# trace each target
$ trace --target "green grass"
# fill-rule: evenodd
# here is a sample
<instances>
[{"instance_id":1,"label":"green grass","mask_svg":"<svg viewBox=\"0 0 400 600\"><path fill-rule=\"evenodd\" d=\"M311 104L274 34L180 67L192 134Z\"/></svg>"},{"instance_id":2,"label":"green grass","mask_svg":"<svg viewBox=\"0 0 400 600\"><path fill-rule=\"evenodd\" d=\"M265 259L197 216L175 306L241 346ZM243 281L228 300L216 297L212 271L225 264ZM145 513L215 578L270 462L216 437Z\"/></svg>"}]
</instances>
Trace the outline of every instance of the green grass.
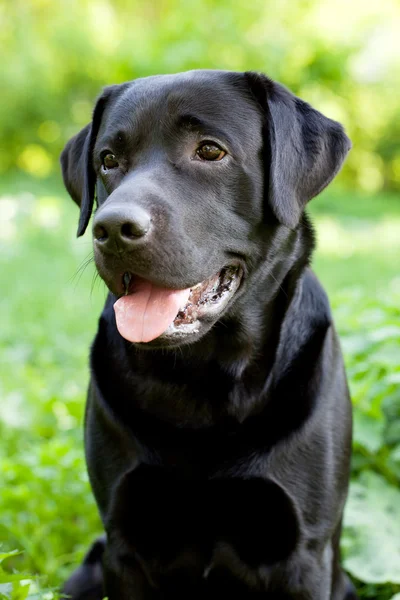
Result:
<instances>
[{"instance_id":1,"label":"green grass","mask_svg":"<svg viewBox=\"0 0 400 600\"><path fill-rule=\"evenodd\" d=\"M82 442L82 422L86 387L88 378L87 355L105 293L103 284L98 282L92 287L94 269L90 263L82 272L78 269L91 251L90 236L76 240L77 210L57 181L44 183L18 178L0 183L0 269L2 326L0 332L1 373L0 436L0 539L3 553L16 549L22 553L3 559L4 572L0 569L0 598L56 598L54 590L81 558L86 547L101 528L85 470ZM399 506L400 454L400 203L397 197L383 196L368 198L334 192L312 202L311 212L317 227L318 245L314 265L329 293L343 342L355 409L355 438L352 493L347 512L343 548L346 566L357 579L362 597L388 600L400 590ZM25 586L11 580L10 573L17 571L32 584Z\"/></svg>"},{"instance_id":2,"label":"green grass","mask_svg":"<svg viewBox=\"0 0 400 600\"><path fill-rule=\"evenodd\" d=\"M317 237L318 243L313 265L318 275L330 294L334 294L341 289L358 287L371 296L376 296L394 280L400 277L400 197L391 195L364 196L347 192L341 193L335 190L334 194L325 193L311 203L309 211L317 227Z\"/></svg>"}]
</instances>

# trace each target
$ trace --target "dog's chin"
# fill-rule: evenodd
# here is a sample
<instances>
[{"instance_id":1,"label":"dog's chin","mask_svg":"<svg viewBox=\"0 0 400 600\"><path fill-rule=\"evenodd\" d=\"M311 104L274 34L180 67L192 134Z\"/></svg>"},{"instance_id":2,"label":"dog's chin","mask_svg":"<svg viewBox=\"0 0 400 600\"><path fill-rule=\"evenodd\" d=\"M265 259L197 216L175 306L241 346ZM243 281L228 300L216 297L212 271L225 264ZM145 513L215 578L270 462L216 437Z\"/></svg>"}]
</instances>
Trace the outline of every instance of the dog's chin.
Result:
<instances>
[{"instance_id":1,"label":"dog's chin","mask_svg":"<svg viewBox=\"0 0 400 600\"><path fill-rule=\"evenodd\" d=\"M243 269L237 265L229 265L214 275L191 287L189 296L185 304L181 306L175 318L161 335L147 342L130 342L136 347L152 349L163 348L171 348L193 343L205 335L229 308L241 284L243 276ZM130 282L124 294L129 294L135 287L135 275L129 275ZM129 274L125 272L124 278Z\"/></svg>"}]
</instances>

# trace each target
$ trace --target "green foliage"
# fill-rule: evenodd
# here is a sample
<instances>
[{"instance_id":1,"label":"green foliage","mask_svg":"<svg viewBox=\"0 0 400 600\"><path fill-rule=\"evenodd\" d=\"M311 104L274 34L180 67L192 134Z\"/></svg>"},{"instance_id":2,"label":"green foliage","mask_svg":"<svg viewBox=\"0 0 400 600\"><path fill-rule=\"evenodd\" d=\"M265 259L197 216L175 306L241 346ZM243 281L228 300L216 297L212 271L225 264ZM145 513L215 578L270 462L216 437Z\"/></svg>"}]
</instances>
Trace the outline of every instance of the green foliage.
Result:
<instances>
[{"instance_id":1,"label":"green foliage","mask_svg":"<svg viewBox=\"0 0 400 600\"><path fill-rule=\"evenodd\" d=\"M89 121L93 102L103 86L153 74L201 68L265 71L272 77L284 83L326 114L343 122L355 144L340 178L343 183L369 191L376 191L385 186L395 188L400 182L400 116L397 89L400 83L400 56L396 49L400 24L400 6L396 0L351 0L290 0L255 0L251 2L222 0L191 0L184 5L178 0L157 0L151 3L138 0L71 0L67 3L48 0L0 0L0 42L2 49L1 85L3 109L0 115L0 138L7 141L0 151L0 171L18 168L37 177L44 177L57 169L59 152L68 137Z\"/></svg>"},{"instance_id":2,"label":"green foliage","mask_svg":"<svg viewBox=\"0 0 400 600\"><path fill-rule=\"evenodd\" d=\"M390 598L390 592L400 591L400 363L400 281L396 280L391 290L386 288L378 297L368 298L360 291L334 295L334 306L337 319L340 325L342 344L345 354L354 408L354 424L353 477L345 513L345 527L342 543L345 567L360 582L366 598ZM392 585L381 586L390 581Z\"/></svg>"},{"instance_id":3,"label":"green foliage","mask_svg":"<svg viewBox=\"0 0 400 600\"><path fill-rule=\"evenodd\" d=\"M384 478L371 471L364 471L352 484L345 514L345 530L342 542L346 568L358 579L367 583L381 583L392 582L400 585L400 493L399 489L388 484Z\"/></svg>"},{"instance_id":4,"label":"green foliage","mask_svg":"<svg viewBox=\"0 0 400 600\"><path fill-rule=\"evenodd\" d=\"M32 581L30 576L19 573L11 573L3 568L3 562L7 559L17 557L19 552L15 550L7 552L0 553L0 600L23 600L29 597L34 598L30 591Z\"/></svg>"}]
</instances>

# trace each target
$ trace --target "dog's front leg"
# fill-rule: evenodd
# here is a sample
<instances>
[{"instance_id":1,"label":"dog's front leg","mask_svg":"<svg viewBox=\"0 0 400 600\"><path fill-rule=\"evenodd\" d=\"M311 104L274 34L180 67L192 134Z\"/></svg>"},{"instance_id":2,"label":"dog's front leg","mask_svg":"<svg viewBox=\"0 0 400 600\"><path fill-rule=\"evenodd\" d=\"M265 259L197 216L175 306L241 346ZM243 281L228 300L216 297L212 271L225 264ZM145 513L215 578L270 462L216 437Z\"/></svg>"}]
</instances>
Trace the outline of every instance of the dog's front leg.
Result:
<instances>
[{"instance_id":1,"label":"dog's front leg","mask_svg":"<svg viewBox=\"0 0 400 600\"><path fill-rule=\"evenodd\" d=\"M71 600L100 600L104 597L102 560L105 548L106 540L104 535L95 541L87 553L82 563L72 574L62 587L61 593Z\"/></svg>"},{"instance_id":2,"label":"dog's front leg","mask_svg":"<svg viewBox=\"0 0 400 600\"><path fill-rule=\"evenodd\" d=\"M159 592L155 588L151 586L142 568L137 560L131 555L117 558L113 548L107 547L103 560L104 588L104 595L110 600L156 600L160 598Z\"/></svg>"}]
</instances>

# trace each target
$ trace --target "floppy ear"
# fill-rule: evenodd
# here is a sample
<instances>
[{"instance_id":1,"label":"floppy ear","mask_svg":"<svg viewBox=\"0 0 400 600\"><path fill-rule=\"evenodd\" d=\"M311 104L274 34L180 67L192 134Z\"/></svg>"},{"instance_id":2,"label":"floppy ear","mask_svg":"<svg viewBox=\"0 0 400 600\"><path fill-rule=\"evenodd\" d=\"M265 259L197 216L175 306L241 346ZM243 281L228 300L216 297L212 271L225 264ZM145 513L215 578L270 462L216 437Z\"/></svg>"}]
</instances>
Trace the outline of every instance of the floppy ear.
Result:
<instances>
[{"instance_id":1,"label":"floppy ear","mask_svg":"<svg viewBox=\"0 0 400 600\"><path fill-rule=\"evenodd\" d=\"M326 117L298 98L281 85L260 74L248 72L244 74L253 94L263 110L266 118L264 143L269 146L265 155L269 155L269 170L266 174L266 188L269 192L269 200L272 210L279 221L291 229L299 223L302 212L307 202L325 188L338 172L347 154L351 147L351 143L340 124Z\"/></svg>"},{"instance_id":2,"label":"floppy ear","mask_svg":"<svg viewBox=\"0 0 400 600\"><path fill-rule=\"evenodd\" d=\"M92 156L103 113L106 106L110 99L122 86L115 85L105 88L102 94L98 99L95 106L93 114L92 123L88 125L83 129L67 143L61 155L60 159L64 183L67 190L72 198L80 207L80 215L77 236L83 235L89 222L93 206L95 194L96 177L92 162Z\"/></svg>"}]
</instances>

